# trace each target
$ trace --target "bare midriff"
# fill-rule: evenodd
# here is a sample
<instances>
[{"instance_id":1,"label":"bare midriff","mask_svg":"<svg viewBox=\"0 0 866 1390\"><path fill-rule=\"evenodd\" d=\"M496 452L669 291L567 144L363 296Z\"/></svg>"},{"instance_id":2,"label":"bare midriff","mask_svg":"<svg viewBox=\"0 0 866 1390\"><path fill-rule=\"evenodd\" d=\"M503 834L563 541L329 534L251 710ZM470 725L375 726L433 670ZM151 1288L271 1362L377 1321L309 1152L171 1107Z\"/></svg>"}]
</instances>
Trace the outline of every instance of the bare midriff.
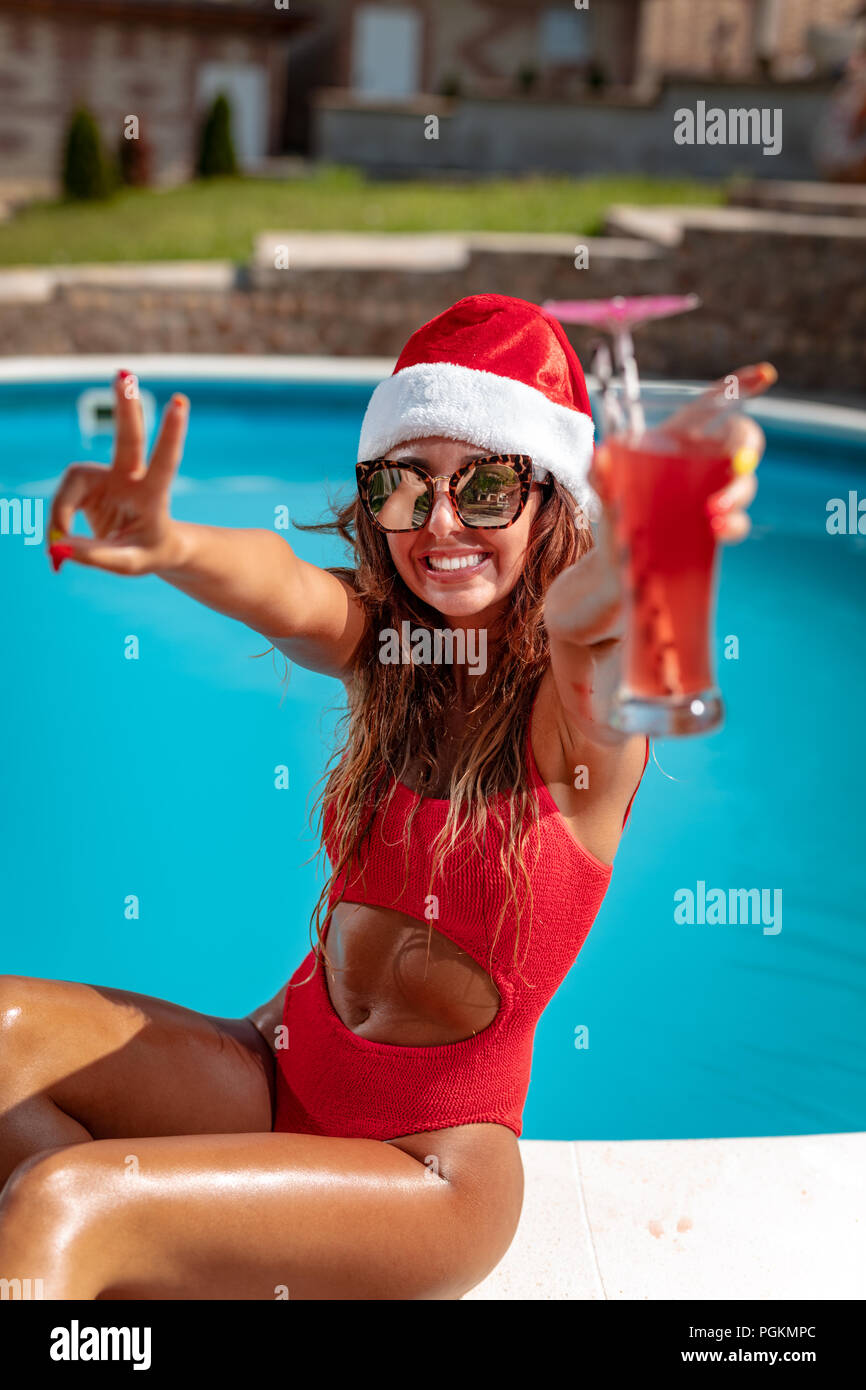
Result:
<instances>
[{"instance_id":1,"label":"bare midriff","mask_svg":"<svg viewBox=\"0 0 866 1390\"><path fill-rule=\"evenodd\" d=\"M348 1029L370 1041L411 1046L428 1046L464 1040L490 1026L499 1010L500 996L495 984L481 965L429 923L384 907L341 902L334 907L327 935L327 951L331 964L326 969L327 987L333 1008Z\"/></svg>"}]
</instances>

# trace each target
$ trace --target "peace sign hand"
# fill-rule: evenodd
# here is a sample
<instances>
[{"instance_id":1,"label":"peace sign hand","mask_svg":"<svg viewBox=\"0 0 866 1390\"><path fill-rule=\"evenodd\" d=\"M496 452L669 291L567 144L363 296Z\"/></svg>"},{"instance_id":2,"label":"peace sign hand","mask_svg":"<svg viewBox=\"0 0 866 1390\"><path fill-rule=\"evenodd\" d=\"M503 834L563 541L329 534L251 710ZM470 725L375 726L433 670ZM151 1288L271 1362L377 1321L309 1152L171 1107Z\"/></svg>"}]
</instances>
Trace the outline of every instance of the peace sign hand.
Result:
<instances>
[{"instance_id":1,"label":"peace sign hand","mask_svg":"<svg viewBox=\"0 0 866 1390\"><path fill-rule=\"evenodd\" d=\"M49 553L56 572L65 559L120 574L143 575L171 566L173 526L169 509L170 490L182 456L190 404L186 397L175 393L165 410L148 464L144 455L144 421L134 376L122 371L115 380L116 424L114 455L110 467L91 463L74 464L65 472L52 504L49 525ZM82 511L93 533L89 538L70 534L76 512Z\"/></svg>"}]
</instances>

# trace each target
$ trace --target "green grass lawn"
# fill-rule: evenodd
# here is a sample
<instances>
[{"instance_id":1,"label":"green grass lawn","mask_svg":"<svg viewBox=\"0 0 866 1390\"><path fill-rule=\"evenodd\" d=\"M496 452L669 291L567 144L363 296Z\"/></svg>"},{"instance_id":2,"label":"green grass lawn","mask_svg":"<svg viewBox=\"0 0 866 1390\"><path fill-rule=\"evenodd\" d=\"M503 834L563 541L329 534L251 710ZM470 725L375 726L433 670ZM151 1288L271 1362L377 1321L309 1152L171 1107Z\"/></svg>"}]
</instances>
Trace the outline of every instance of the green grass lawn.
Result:
<instances>
[{"instance_id":1,"label":"green grass lawn","mask_svg":"<svg viewBox=\"0 0 866 1390\"><path fill-rule=\"evenodd\" d=\"M169 190L124 190L107 202L81 204L50 202L31 204L0 226L0 266L89 262L224 258L241 262L249 259L255 235L263 231L478 231L561 232L579 236L599 233L606 208L613 202L714 204L723 201L722 186L687 180L658 180L646 177L532 177L468 183L372 182L351 169L329 168L292 180L231 179L192 183Z\"/></svg>"}]
</instances>

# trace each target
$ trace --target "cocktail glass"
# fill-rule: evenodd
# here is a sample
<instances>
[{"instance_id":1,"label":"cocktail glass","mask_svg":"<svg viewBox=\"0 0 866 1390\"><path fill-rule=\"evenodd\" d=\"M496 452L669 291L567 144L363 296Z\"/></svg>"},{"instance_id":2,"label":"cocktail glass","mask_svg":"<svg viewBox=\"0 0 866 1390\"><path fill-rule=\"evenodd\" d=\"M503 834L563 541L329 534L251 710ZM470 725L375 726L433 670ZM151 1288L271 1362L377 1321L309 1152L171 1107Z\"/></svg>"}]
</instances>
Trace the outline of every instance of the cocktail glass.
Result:
<instances>
[{"instance_id":1,"label":"cocktail glass","mask_svg":"<svg viewBox=\"0 0 866 1390\"><path fill-rule=\"evenodd\" d=\"M724 716L711 647L718 573L717 542L706 503L732 478L733 464L725 434L726 414L739 401L761 393L776 380L776 371L768 362L740 369L695 396L678 389L641 388L630 330L644 323L699 308L697 295L636 297L589 301L548 301L543 307L564 322L596 327L611 341L598 344L593 368L602 392L604 471L613 511L625 578L627 618L624 681L616 697L611 721L624 732L664 736L704 733L720 725Z\"/></svg>"},{"instance_id":2,"label":"cocktail glass","mask_svg":"<svg viewBox=\"0 0 866 1390\"><path fill-rule=\"evenodd\" d=\"M641 428L627 425L603 439L604 469L623 566L627 615L623 683L616 697L611 721L624 732L667 737L706 732L722 724L723 706L715 675L712 641L718 572L718 545L707 508L708 499L732 479L732 458L720 439L677 430L675 417L683 402L683 393L644 389L641 395Z\"/></svg>"}]
</instances>

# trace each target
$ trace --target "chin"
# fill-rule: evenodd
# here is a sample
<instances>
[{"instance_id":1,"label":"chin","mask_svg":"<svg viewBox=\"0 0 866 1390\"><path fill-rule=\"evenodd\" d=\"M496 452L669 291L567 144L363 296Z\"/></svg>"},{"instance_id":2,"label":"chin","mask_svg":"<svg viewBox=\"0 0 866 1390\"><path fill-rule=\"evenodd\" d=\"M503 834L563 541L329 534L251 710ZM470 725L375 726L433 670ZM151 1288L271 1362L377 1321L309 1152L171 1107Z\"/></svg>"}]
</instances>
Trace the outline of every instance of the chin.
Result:
<instances>
[{"instance_id":1,"label":"chin","mask_svg":"<svg viewBox=\"0 0 866 1390\"><path fill-rule=\"evenodd\" d=\"M464 592L450 594L436 593L434 585L425 589L420 595L423 601L447 619L459 619L462 623L471 618L486 615L490 609L502 597L491 585L480 586L469 588Z\"/></svg>"}]
</instances>

